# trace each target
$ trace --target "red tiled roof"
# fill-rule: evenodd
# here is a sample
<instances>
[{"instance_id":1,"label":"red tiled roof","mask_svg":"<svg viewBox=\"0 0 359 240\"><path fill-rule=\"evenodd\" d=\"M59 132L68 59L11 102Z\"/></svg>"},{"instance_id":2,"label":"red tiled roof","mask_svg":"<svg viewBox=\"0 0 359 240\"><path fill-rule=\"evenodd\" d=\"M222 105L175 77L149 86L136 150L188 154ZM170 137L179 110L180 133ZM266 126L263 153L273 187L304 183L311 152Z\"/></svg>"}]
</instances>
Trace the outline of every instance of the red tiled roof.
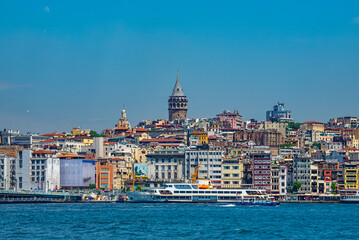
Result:
<instances>
[{"instance_id":1,"label":"red tiled roof","mask_svg":"<svg viewBox=\"0 0 359 240\"><path fill-rule=\"evenodd\" d=\"M56 133L47 133L40 136L42 136L58 137L59 137L62 136L60 137L66 136L64 134Z\"/></svg>"},{"instance_id":2,"label":"red tiled roof","mask_svg":"<svg viewBox=\"0 0 359 240\"><path fill-rule=\"evenodd\" d=\"M36 150L38 151L33 151L32 154L53 154L53 152L51 152L43 150Z\"/></svg>"},{"instance_id":3,"label":"red tiled roof","mask_svg":"<svg viewBox=\"0 0 359 240\"><path fill-rule=\"evenodd\" d=\"M147 143L156 142L160 143L177 142L181 142L180 140L172 138L168 139L146 139L139 141L142 143Z\"/></svg>"},{"instance_id":4,"label":"red tiled roof","mask_svg":"<svg viewBox=\"0 0 359 240\"><path fill-rule=\"evenodd\" d=\"M117 143L115 142L104 142L105 145L115 145Z\"/></svg>"},{"instance_id":5,"label":"red tiled roof","mask_svg":"<svg viewBox=\"0 0 359 240\"><path fill-rule=\"evenodd\" d=\"M128 130L128 128L124 127L117 127L113 130Z\"/></svg>"},{"instance_id":6,"label":"red tiled roof","mask_svg":"<svg viewBox=\"0 0 359 240\"><path fill-rule=\"evenodd\" d=\"M308 121L306 122L301 123L303 124L324 124L322 122L312 121Z\"/></svg>"},{"instance_id":7,"label":"red tiled roof","mask_svg":"<svg viewBox=\"0 0 359 240\"><path fill-rule=\"evenodd\" d=\"M46 140L40 141L40 142L44 143L49 142L53 142L53 140L51 139Z\"/></svg>"},{"instance_id":8,"label":"red tiled roof","mask_svg":"<svg viewBox=\"0 0 359 240\"><path fill-rule=\"evenodd\" d=\"M222 113L215 115L218 116L225 116L226 115L235 116L240 115L236 113L232 113L228 112L229 113Z\"/></svg>"}]
</instances>

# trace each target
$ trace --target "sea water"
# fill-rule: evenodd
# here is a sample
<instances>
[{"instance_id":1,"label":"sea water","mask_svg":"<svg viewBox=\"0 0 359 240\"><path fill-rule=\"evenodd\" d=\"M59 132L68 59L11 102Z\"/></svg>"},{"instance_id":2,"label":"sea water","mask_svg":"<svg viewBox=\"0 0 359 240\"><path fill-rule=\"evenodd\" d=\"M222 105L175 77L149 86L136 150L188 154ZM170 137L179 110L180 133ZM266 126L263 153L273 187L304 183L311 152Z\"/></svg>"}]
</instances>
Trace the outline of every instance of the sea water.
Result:
<instances>
[{"instance_id":1,"label":"sea water","mask_svg":"<svg viewBox=\"0 0 359 240\"><path fill-rule=\"evenodd\" d=\"M164 204L98 203L56 203L52 204L24 204L0 205L0 239L359 239L358 221L359 217L359 205L333 204L282 204L276 207L254 206L237 206L233 204Z\"/></svg>"}]
</instances>

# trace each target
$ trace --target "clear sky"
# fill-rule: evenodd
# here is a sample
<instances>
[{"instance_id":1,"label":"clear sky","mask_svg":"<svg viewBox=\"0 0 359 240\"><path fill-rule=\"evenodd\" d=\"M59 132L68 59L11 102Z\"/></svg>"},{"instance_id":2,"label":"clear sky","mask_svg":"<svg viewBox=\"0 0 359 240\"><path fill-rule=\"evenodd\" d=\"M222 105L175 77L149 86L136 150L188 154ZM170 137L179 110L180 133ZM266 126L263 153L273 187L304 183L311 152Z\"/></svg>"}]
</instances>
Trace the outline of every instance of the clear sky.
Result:
<instances>
[{"instance_id":1,"label":"clear sky","mask_svg":"<svg viewBox=\"0 0 359 240\"><path fill-rule=\"evenodd\" d=\"M2 0L0 4L0 128L8 128L19 129L23 132L37 132L70 131L72 127L99 130L113 128L124 106L131 124L135 125L142 120L168 117L167 101L176 80L176 70L180 71L181 84L189 101L188 117L213 117L224 110L238 110L244 119L254 118L264 121L266 113L278 100L285 103L285 107L292 110L293 117L298 121L316 120L327 121L332 117L347 115L359 116L358 98L359 86L359 1L26 1Z\"/></svg>"}]
</instances>

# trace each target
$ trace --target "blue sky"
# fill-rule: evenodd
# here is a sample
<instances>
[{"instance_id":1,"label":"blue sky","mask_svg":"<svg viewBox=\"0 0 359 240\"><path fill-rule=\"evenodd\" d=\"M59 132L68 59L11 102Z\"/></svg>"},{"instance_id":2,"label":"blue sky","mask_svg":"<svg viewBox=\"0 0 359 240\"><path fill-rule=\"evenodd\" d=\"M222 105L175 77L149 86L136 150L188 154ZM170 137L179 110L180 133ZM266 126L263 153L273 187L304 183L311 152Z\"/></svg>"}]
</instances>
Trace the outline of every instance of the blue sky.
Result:
<instances>
[{"instance_id":1,"label":"blue sky","mask_svg":"<svg viewBox=\"0 0 359 240\"><path fill-rule=\"evenodd\" d=\"M9 128L11 122L12 128L27 132L70 131L72 127L100 130L114 127L124 105L132 126L145 119L167 118L167 101L176 80L176 71L180 70L180 80L189 101L189 118L212 117L226 109L232 110L237 109L244 119L254 118L264 121L266 112L279 100L284 103L297 121L317 120L328 122L329 118L345 115L359 116L358 98L359 80L359 1L125 1L108 1L104 3L92 1L7 1L0 1L0 128Z\"/></svg>"}]
</instances>

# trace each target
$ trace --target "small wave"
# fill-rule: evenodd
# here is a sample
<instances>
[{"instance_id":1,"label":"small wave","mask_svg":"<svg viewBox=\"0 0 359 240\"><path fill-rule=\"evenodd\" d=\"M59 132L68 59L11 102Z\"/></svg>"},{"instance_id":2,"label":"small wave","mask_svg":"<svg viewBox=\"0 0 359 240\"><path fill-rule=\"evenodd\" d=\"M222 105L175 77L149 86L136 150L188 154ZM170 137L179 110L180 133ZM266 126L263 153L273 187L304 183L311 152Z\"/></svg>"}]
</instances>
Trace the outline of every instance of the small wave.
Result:
<instances>
[{"instance_id":1,"label":"small wave","mask_svg":"<svg viewBox=\"0 0 359 240\"><path fill-rule=\"evenodd\" d=\"M222 205L221 207L233 207L237 205L234 204L230 204L226 205Z\"/></svg>"}]
</instances>

